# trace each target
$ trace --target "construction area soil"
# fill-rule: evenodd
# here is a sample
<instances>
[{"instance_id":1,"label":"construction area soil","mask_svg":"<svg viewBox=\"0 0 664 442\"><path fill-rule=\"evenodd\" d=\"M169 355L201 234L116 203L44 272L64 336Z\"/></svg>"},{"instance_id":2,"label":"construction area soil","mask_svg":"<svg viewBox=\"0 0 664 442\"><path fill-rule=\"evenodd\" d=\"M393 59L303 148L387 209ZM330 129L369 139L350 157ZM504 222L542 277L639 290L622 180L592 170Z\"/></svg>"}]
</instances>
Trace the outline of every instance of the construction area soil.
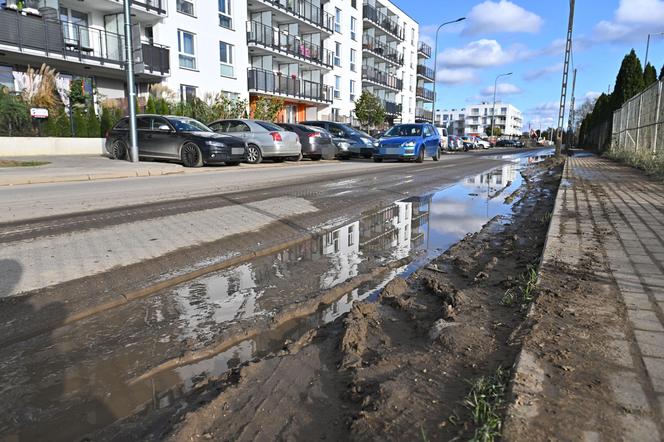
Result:
<instances>
[{"instance_id":1,"label":"construction area soil","mask_svg":"<svg viewBox=\"0 0 664 442\"><path fill-rule=\"evenodd\" d=\"M367 301L356 303L348 314L328 324L306 331L267 356L242 364L217 379L203 381L171 406L119 421L95 435L94 440L377 440L468 440L474 437L478 425L465 402L474 381L494 374L501 368L509 372L530 329L526 319L528 307L534 296L532 276L539 263L562 171L562 161L551 159L523 169L524 185L508 197L515 201L511 217L495 217L477 233L467 236L440 256L406 278L395 278L381 291ZM496 411L502 416L506 408L503 401Z\"/></svg>"}]
</instances>

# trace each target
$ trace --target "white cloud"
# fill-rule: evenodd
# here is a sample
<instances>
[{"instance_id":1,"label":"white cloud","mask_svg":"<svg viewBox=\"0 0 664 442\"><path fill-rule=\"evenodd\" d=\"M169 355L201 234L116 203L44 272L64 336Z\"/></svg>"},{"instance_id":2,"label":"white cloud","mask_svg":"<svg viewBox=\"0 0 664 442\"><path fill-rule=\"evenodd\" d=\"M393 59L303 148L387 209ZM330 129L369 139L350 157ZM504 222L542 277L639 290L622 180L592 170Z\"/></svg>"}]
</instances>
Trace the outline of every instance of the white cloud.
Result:
<instances>
[{"instance_id":1,"label":"white cloud","mask_svg":"<svg viewBox=\"0 0 664 442\"><path fill-rule=\"evenodd\" d=\"M468 68L461 68L453 69L443 68L437 70L436 76L439 83L448 84L456 84L473 83L479 81L475 70Z\"/></svg>"},{"instance_id":2,"label":"white cloud","mask_svg":"<svg viewBox=\"0 0 664 442\"><path fill-rule=\"evenodd\" d=\"M593 29L592 41L596 43L611 42L625 43L642 41L645 35L650 32L658 32L662 30L661 24L664 23L664 0L620 0L619 6L614 12L613 20L601 20Z\"/></svg>"},{"instance_id":3,"label":"white cloud","mask_svg":"<svg viewBox=\"0 0 664 442\"><path fill-rule=\"evenodd\" d=\"M588 91L584 96L584 99L587 100L594 100L598 98L601 94L601 92L592 91Z\"/></svg>"},{"instance_id":4,"label":"white cloud","mask_svg":"<svg viewBox=\"0 0 664 442\"><path fill-rule=\"evenodd\" d=\"M536 14L525 9L508 0L501 0L497 2L489 0L474 6L468 14L468 25L464 31L469 34L474 34L494 32L518 32L535 33L539 32L543 22L542 18Z\"/></svg>"},{"instance_id":5,"label":"white cloud","mask_svg":"<svg viewBox=\"0 0 664 442\"><path fill-rule=\"evenodd\" d=\"M496 87L496 94L504 96L507 95L512 95L519 94L523 92L519 87L513 84L509 83L498 83ZM482 89L481 94L485 96L493 95L494 91L494 86L490 86Z\"/></svg>"},{"instance_id":6,"label":"white cloud","mask_svg":"<svg viewBox=\"0 0 664 442\"><path fill-rule=\"evenodd\" d=\"M562 73L563 65L562 63L556 63L558 64L549 65L539 69L531 70L527 72L523 75L524 79L528 81L533 81L547 76L553 73Z\"/></svg>"},{"instance_id":7,"label":"white cloud","mask_svg":"<svg viewBox=\"0 0 664 442\"><path fill-rule=\"evenodd\" d=\"M459 48L447 48L438 55L438 62L444 66L451 67L464 67L477 68L497 66L509 63L518 58L523 51L521 47L515 46L505 51L496 40L481 39L468 43L465 47Z\"/></svg>"},{"instance_id":8,"label":"white cloud","mask_svg":"<svg viewBox=\"0 0 664 442\"><path fill-rule=\"evenodd\" d=\"M615 17L616 21L624 23L643 24L655 24L660 26L664 21L664 1L660 0L621 0L618 8L615 13Z\"/></svg>"},{"instance_id":9,"label":"white cloud","mask_svg":"<svg viewBox=\"0 0 664 442\"><path fill-rule=\"evenodd\" d=\"M525 113L524 122L532 124L532 129L539 129L540 125L544 129L557 125L557 121L559 110L559 102L554 101L540 103L531 109L528 109ZM525 123L523 127L528 127Z\"/></svg>"}]
</instances>

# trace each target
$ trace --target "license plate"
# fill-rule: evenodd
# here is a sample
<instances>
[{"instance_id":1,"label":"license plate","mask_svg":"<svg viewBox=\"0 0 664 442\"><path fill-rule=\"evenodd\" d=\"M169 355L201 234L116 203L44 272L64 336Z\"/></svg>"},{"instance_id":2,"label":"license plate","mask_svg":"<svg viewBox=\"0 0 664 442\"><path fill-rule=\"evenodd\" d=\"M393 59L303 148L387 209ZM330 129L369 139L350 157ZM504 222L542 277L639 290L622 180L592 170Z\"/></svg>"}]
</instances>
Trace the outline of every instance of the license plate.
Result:
<instances>
[{"instance_id":1,"label":"license plate","mask_svg":"<svg viewBox=\"0 0 664 442\"><path fill-rule=\"evenodd\" d=\"M245 149L243 148L232 148L232 154L235 155L241 155L245 153Z\"/></svg>"},{"instance_id":2,"label":"license plate","mask_svg":"<svg viewBox=\"0 0 664 442\"><path fill-rule=\"evenodd\" d=\"M394 147L388 147L390 148L385 148L385 153L388 155L400 154L400 148Z\"/></svg>"}]
</instances>

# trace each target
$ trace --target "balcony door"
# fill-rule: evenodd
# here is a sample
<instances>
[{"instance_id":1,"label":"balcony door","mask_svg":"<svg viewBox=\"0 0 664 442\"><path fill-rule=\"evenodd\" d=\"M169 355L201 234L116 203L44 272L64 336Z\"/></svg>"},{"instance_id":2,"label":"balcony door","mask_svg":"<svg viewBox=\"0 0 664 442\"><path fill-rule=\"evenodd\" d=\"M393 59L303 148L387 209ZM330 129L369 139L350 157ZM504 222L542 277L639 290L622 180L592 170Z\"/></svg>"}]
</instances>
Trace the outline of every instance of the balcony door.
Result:
<instances>
[{"instance_id":1,"label":"balcony door","mask_svg":"<svg viewBox=\"0 0 664 442\"><path fill-rule=\"evenodd\" d=\"M68 46L79 46L82 48L90 48L90 41L88 24L88 14L64 7L60 7L60 19L62 23L65 42Z\"/></svg>"},{"instance_id":2,"label":"balcony door","mask_svg":"<svg viewBox=\"0 0 664 442\"><path fill-rule=\"evenodd\" d=\"M124 29L124 18L123 14L112 14L104 16L105 38L106 51L110 59L122 61L124 58L124 41L123 37Z\"/></svg>"}]
</instances>

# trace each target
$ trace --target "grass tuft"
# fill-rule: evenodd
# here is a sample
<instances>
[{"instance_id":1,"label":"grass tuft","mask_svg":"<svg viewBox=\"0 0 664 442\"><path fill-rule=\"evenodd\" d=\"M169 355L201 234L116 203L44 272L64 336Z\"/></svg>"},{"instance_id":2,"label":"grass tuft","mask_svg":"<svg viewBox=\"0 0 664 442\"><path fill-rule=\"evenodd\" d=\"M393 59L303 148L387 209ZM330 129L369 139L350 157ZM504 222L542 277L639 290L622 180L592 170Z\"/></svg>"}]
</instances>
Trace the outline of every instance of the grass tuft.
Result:
<instances>
[{"instance_id":1,"label":"grass tuft","mask_svg":"<svg viewBox=\"0 0 664 442\"><path fill-rule=\"evenodd\" d=\"M505 404L505 395L509 378L509 372L499 367L493 375L481 377L471 384L471 389L464 401L464 406L470 410L475 430L473 436L470 440L473 442L491 442L500 437L502 426L502 410Z\"/></svg>"},{"instance_id":2,"label":"grass tuft","mask_svg":"<svg viewBox=\"0 0 664 442\"><path fill-rule=\"evenodd\" d=\"M529 265L527 271L519 277L519 283L517 287L508 289L499 303L504 306L508 306L517 305L524 309L527 306L533 301L538 280L537 266Z\"/></svg>"}]
</instances>

